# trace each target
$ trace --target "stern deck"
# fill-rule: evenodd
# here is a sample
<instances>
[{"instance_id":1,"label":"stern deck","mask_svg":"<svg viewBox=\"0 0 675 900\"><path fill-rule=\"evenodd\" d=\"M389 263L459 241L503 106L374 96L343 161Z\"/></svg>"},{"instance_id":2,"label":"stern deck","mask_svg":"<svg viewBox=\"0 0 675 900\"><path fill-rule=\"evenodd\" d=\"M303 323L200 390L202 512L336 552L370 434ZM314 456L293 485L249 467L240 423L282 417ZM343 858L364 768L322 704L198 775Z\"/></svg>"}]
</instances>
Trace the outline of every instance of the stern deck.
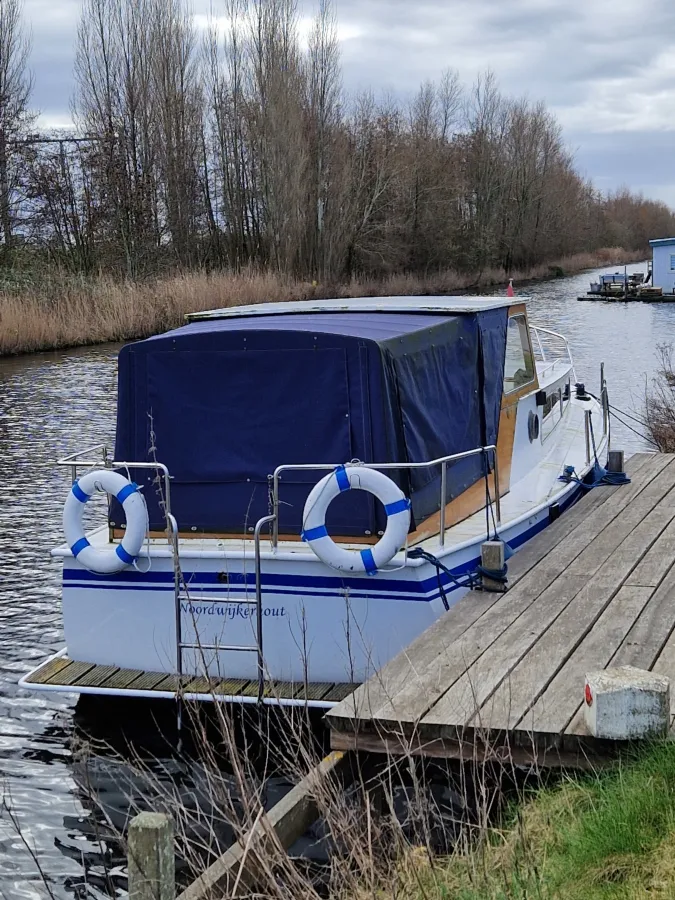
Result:
<instances>
[{"instance_id":1,"label":"stern deck","mask_svg":"<svg viewBox=\"0 0 675 900\"><path fill-rule=\"evenodd\" d=\"M175 674L129 669L72 660L65 652L47 660L20 680L20 686L34 690L65 692L151 699L174 699L179 695L186 700L228 702L245 704L257 702L258 680L185 676L181 679ZM360 685L356 683L330 682L295 683L266 681L263 704L284 706L303 705L327 709L331 708L351 694Z\"/></svg>"}]
</instances>

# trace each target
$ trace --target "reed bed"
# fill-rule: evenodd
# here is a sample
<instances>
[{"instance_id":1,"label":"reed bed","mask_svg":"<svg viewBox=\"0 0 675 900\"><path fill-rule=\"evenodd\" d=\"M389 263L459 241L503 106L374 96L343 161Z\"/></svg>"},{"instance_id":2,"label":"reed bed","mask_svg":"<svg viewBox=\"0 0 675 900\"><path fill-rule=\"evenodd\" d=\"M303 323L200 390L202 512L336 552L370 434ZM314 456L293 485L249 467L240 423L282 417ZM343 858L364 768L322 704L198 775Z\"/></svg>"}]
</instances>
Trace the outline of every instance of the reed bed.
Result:
<instances>
[{"instance_id":1,"label":"reed bed","mask_svg":"<svg viewBox=\"0 0 675 900\"><path fill-rule=\"evenodd\" d=\"M642 412L638 417L638 422L641 426L645 437L655 450L664 453L675 453L675 350L672 343L657 344L656 350L658 365L656 375L645 387L645 397Z\"/></svg>"},{"instance_id":2,"label":"reed bed","mask_svg":"<svg viewBox=\"0 0 675 900\"><path fill-rule=\"evenodd\" d=\"M53 274L33 285L25 283L20 287L0 291L0 356L142 338L182 324L186 313L213 308L276 301L304 300L316 298L403 295L436 295L504 286L510 277L517 283L638 260L642 255L615 248L605 248L594 253L584 253L522 271L486 270L479 274L466 274L450 269L424 277L396 273L383 279L356 278L342 284L320 284L279 274L252 271L216 273L194 272L151 281L121 282L105 276L92 279Z\"/></svg>"}]
</instances>

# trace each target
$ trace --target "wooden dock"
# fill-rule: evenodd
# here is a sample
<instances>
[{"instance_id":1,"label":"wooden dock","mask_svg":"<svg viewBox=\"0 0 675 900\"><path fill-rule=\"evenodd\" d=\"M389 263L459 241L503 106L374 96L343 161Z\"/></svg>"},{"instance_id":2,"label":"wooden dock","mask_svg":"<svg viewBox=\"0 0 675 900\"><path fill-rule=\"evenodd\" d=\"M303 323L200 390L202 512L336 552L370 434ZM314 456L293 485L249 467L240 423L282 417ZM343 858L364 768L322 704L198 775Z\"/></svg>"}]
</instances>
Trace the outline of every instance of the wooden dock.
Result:
<instances>
[{"instance_id":1,"label":"wooden dock","mask_svg":"<svg viewBox=\"0 0 675 900\"><path fill-rule=\"evenodd\" d=\"M629 486L596 488L509 560L509 591L504 594L470 592L403 652L327 714L333 748L465 758L501 758L542 766L595 764L617 751L617 743L591 739L585 729L582 704L586 672L626 664L675 677L675 455L638 454L628 462ZM675 715L675 688L670 712Z\"/></svg>"}]
</instances>

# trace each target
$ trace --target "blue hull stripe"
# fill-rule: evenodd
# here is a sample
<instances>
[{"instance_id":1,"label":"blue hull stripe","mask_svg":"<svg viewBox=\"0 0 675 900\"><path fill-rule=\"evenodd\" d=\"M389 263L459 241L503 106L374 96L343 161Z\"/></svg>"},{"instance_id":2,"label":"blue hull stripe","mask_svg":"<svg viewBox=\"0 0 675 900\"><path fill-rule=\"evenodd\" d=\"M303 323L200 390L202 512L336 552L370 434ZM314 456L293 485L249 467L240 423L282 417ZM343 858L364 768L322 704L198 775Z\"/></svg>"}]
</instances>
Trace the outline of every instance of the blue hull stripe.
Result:
<instances>
[{"instance_id":1,"label":"blue hull stripe","mask_svg":"<svg viewBox=\"0 0 675 900\"><path fill-rule=\"evenodd\" d=\"M316 589L338 592L348 586L352 597L375 599L397 599L415 602L430 602L440 597L437 574L433 572L430 576L422 580L387 579L379 581L371 577L357 577L263 574L263 585L266 591L280 595L313 596L330 599L330 595ZM64 587L104 590L173 592L174 572L151 572L147 574L127 570L110 581L112 577L75 569L63 569ZM232 594L246 594L255 585L255 574L228 572L228 584L220 584L218 572L184 572L189 587L196 591L212 592L214 596ZM509 540L509 545L515 550L549 525L548 517L543 517L541 521ZM462 575L475 570L480 560L476 557L453 568L453 575ZM458 589L449 576L441 571L441 583L447 593ZM560 508L565 509L578 499L579 490Z\"/></svg>"}]
</instances>

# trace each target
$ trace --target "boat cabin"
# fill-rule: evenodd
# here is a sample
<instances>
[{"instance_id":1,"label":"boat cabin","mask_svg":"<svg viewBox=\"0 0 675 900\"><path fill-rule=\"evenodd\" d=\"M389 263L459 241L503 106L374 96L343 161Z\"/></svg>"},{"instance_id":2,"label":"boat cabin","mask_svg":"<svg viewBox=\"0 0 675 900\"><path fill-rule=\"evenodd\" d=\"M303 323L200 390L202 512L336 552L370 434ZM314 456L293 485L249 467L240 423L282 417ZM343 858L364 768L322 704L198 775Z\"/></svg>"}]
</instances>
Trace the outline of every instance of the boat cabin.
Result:
<instances>
[{"instance_id":1,"label":"boat cabin","mask_svg":"<svg viewBox=\"0 0 675 900\"><path fill-rule=\"evenodd\" d=\"M115 460L161 460L171 472L171 505L182 536L250 537L256 522L269 511L270 477L278 465L337 465L356 459L371 463L419 463L481 447L497 444L501 495L509 489L518 399L540 390L525 307L508 299L443 298L388 298L259 305L194 314L184 327L123 347L119 357L119 396ZM411 538L420 540L439 530L441 467L389 470L388 474L411 500ZM370 493L353 491L331 504L327 525L332 535L366 543L376 541L387 523L383 507ZM475 456L449 465L446 490L447 527L485 506L485 457ZM300 539L304 501L323 472L307 468L281 476L279 534L286 539ZM570 395L568 366L566 387L557 386L530 421L531 440L545 437L539 423ZM160 494L146 490L151 532L162 532L165 526ZM121 507L113 501L109 523L115 537L123 521ZM139 470L131 473L140 484L153 476Z\"/></svg>"}]
</instances>

